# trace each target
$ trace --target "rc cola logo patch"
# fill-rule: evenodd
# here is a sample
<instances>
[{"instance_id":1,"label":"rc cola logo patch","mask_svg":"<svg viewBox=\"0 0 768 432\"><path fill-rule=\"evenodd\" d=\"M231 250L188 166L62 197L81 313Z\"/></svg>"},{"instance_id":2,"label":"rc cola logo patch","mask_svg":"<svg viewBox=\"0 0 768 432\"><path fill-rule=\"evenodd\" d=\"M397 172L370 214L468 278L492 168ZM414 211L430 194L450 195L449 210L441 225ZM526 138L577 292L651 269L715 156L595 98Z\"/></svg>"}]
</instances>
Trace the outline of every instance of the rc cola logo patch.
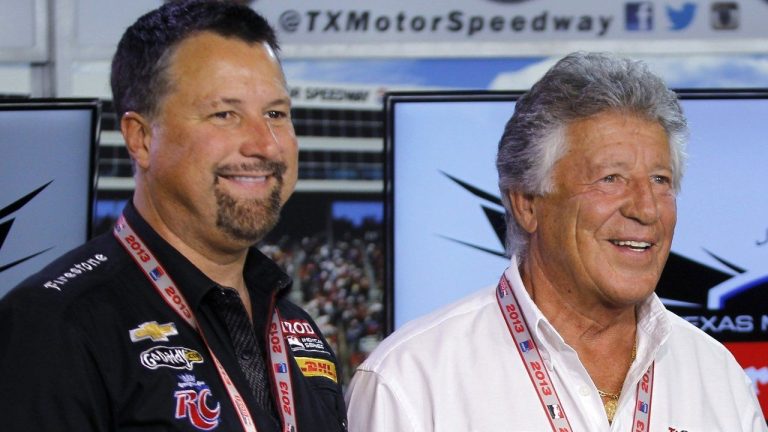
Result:
<instances>
[{"instance_id":1,"label":"rc cola logo patch","mask_svg":"<svg viewBox=\"0 0 768 432\"><path fill-rule=\"evenodd\" d=\"M220 403L214 401L211 390L205 382L197 380L195 376L190 374L183 374L179 376L178 390L174 393L176 399L175 414L175 419L187 419L192 425L201 430L214 430L219 424L219 419L221 411Z\"/></svg>"}]
</instances>

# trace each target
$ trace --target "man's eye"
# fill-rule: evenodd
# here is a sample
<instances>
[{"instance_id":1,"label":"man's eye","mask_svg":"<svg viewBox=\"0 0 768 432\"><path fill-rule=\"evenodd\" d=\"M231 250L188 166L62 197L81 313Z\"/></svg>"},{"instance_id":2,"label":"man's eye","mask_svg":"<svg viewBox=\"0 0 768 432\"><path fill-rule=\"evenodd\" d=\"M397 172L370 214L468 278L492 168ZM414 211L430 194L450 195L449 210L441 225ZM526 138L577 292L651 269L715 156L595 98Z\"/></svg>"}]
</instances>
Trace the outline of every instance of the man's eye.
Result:
<instances>
[{"instance_id":1,"label":"man's eye","mask_svg":"<svg viewBox=\"0 0 768 432\"><path fill-rule=\"evenodd\" d=\"M651 177L653 182L657 184L660 184L667 185L671 184L671 180L669 177L661 175L655 175Z\"/></svg>"},{"instance_id":2,"label":"man's eye","mask_svg":"<svg viewBox=\"0 0 768 432\"><path fill-rule=\"evenodd\" d=\"M285 112L272 110L274 111L269 111L267 112L267 116L272 119L281 119L289 117L287 116L289 115Z\"/></svg>"},{"instance_id":3,"label":"man's eye","mask_svg":"<svg viewBox=\"0 0 768 432\"><path fill-rule=\"evenodd\" d=\"M608 175L604 177L599 180L604 183L613 183L617 181L617 175Z\"/></svg>"},{"instance_id":4,"label":"man's eye","mask_svg":"<svg viewBox=\"0 0 768 432\"><path fill-rule=\"evenodd\" d=\"M225 111L221 112L213 113L213 117L224 120L232 118L235 114L231 111Z\"/></svg>"}]
</instances>

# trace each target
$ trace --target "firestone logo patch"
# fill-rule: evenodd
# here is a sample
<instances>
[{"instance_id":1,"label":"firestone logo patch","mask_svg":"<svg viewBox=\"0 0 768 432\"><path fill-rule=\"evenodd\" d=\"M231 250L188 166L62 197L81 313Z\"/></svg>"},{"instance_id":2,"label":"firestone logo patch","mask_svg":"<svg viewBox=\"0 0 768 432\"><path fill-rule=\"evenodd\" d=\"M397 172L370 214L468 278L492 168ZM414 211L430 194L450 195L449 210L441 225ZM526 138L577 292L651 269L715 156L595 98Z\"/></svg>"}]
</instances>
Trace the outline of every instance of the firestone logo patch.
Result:
<instances>
[{"instance_id":1,"label":"firestone logo patch","mask_svg":"<svg viewBox=\"0 0 768 432\"><path fill-rule=\"evenodd\" d=\"M108 257L102 254L96 254L82 262L74 264L71 268L55 278L44 283L42 287L58 290L56 291L61 291L61 287L70 281L77 278L78 276L92 271L104 262L108 261Z\"/></svg>"},{"instance_id":2,"label":"firestone logo patch","mask_svg":"<svg viewBox=\"0 0 768 432\"><path fill-rule=\"evenodd\" d=\"M205 382L197 380L194 375L188 374L179 375L178 390L174 394L176 399L175 416L176 419L186 419L196 428L202 430L214 430L219 424L219 419L221 410L220 403L213 400L212 392Z\"/></svg>"}]
</instances>

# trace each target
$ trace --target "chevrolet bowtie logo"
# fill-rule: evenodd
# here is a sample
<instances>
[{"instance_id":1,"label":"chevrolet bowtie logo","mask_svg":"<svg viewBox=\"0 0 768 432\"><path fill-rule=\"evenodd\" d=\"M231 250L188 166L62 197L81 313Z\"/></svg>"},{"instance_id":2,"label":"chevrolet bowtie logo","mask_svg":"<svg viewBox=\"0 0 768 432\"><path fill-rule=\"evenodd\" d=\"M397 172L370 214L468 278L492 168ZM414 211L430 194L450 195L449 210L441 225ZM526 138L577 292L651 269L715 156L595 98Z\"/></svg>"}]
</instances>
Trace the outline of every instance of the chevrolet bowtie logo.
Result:
<instances>
[{"instance_id":1,"label":"chevrolet bowtie logo","mask_svg":"<svg viewBox=\"0 0 768 432\"><path fill-rule=\"evenodd\" d=\"M178 335L178 333L174 323L159 324L159 322L154 321L150 322L146 322L140 325L136 328L129 331L131 341L136 342L147 339L150 339L155 342L162 341L169 341L168 336Z\"/></svg>"}]
</instances>

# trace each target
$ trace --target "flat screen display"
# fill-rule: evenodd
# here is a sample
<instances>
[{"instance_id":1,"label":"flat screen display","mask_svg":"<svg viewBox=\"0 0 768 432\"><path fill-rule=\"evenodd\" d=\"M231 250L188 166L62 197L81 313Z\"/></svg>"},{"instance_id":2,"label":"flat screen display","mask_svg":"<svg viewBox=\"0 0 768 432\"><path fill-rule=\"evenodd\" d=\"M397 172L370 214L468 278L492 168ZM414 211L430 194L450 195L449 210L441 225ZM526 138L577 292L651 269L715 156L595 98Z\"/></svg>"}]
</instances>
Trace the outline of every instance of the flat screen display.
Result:
<instances>
[{"instance_id":1,"label":"flat screen display","mask_svg":"<svg viewBox=\"0 0 768 432\"><path fill-rule=\"evenodd\" d=\"M503 242L488 215L503 214L496 185L495 157L497 143L506 122L513 113L515 94L491 93L464 94L442 93L421 94L395 93L387 96L385 118L387 123L386 207L389 237L388 283L391 303L388 309L394 329L412 319L458 299L473 291L496 282L509 263L504 254Z\"/></svg>"},{"instance_id":2,"label":"flat screen display","mask_svg":"<svg viewBox=\"0 0 768 432\"><path fill-rule=\"evenodd\" d=\"M0 182L4 185L0 189L0 298L15 285L60 255L88 239L92 215L95 180L95 162L99 120L99 102L87 100L40 100L0 101Z\"/></svg>"},{"instance_id":3,"label":"flat screen display","mask_svg":"<svg viewBox=\"0 0 768 432\"><path fill-rule=\"evenodd\" d=\"M402 324L497 282L510 261L504 255L504 226L495 165L496 148L506 122L513 112L516 93L479 92L475 93L391 93L385 98L386 155L387 309L389 331L399 328ZM765 412L768 405L768 224L768 91L680 91L681 102L690 127L687 168L678 199L678 220L670 256L656 291L668 308L725 344L734 354L752 378Z\"/></svg>"}]
</instances>

